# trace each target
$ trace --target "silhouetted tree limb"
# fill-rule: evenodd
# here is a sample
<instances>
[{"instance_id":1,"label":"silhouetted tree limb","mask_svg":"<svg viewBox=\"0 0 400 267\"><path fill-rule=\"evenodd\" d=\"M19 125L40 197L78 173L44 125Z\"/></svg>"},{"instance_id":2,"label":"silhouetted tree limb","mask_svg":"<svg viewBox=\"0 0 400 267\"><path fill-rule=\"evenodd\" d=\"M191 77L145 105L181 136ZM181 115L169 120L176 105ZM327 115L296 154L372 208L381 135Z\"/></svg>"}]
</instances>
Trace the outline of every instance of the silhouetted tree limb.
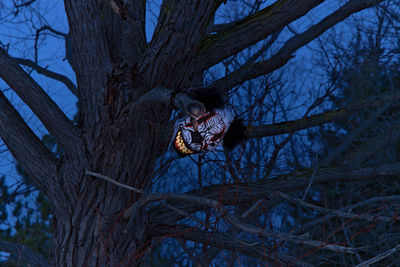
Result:
<instances>
[{"instance_id":1,"label":"silhouetted tree limb","mask_svg":"<svg viewBox=\"0 0 400 267\"><path fill-rule=\"evenodd\" d=\"M52 71L42 67L31 60L15 57L10 57L13 61L17 63L17 64L24 65L33 69L38 73L59 81L63 83L75 96L78 96L78 92L77 88L73 82L67 77L61 74Z\"/></svg>"},{"instance_id":2,"label":"silhouetted tree limb","mask_svg":"<svg viewBox=\"0 0 400 267\"><path fill-rule=\"evenodd\" d=\"M398 195L390 195L392 196L375 197L343 207L337 211L344 212L351 211L355 209L373 204L377 202L386 202L388 203L400 200L400 196ZM327 215L321 216L321 218L316 219L306 223L299 228L291 232L294 234L302 234L308 231L317 225L322 223L323 222L332 218L336 215L333 214L329 214ZM393 221L396 221L397 218L393 218Z\"/></svg>"},{"instance_id":3,"label":"silhouetted tree limb","mask_svg":"<svg viewBox=\"0 0 400 267\"><path fill-rule=\"evenodd\" d=\"M56 30L51 27L47 25L45 25L36 30L36 32L34 46L34 63L38 64L38 43L40 35L43 31L49 31L53 33L54 34L62 36L64 39L65 41L67 37L67 34L61 32Z\"/></svg>"},{"instance_id":4,"label":"silhouetted tree limb","mask_svg":"<svg viewBox=\"0 0 400 267\"><path fill-rule=\"evenodd\" d=\"M396 245L395 247L380 254L375 257L372 258L361 263L356 265L355 267L366 267L383 259L390 256L395 253L399 251L400 249L400 245Z\"/></svg>"},{"instance_id":5,"label":"silhouetted tree limb","mask_svg":"<svg viewBox=\"0 0 400 267\"><path fill-rule=\"evenodd\" d=\"M0 91L0 135L3 141L18 162L23 166L24 170L31 174L36 186L45 192L51 189L51 177L55 175L57 160L44 145L41 141L26 124L24 120L9 102L4 95Z\"/></svg>"},{"instance_id":6,"label":"silhouetted tree limb","mask_svg":"<svg viewBox=\"0 0 400 267\"><path fill-rule=\"evenodd\" d=\"M162 238L165 236L170 236L176 239L182 239L205 244L209 246L232 251L237 252L266 260L272 264L275 262L276 256L281 264L293 262L294 266L312 266L297 260L295 258L288 255L271 253L271 255L266 254L266 250L269 250L268 245L256 242L252 243L235 238L228 234L217 230L209 231L210 232L199 230L195 227L191 227L183 225L176 225L172 226L166 225L159 225L152 227L152 233L156 236Z\"/></svg>"},{"instance_id":7,"label":"silhouetted tree limb","mask_svg":"<svg viewBox=\"0 0 400 267\"><path fill-rule=\"evenodd\" d=\"M365 214L355 214L355 213L329 209L318 206L304 201L298 198L292 197L288 195L281 192L275 192L270 195L270 197L278 197L286 200L295 204L303 206L325 214L349 219L351 218L364 220L370 222L379 222L392 223L398 221L396 214L391 217L387 216L380 216Z\"/></svg>"},{"instance_id":8,"label":"silhouetted tree limb","mask_svg":"<svg viewBox=\"0 0 400 267\"><path fill-rule=\"evenodd\" d=\"M288 234L282 233L278 233L265 230L259 227L252 226L239 221L231 216L225 215L230 218L227 220L236 227L243 231L258 235L259 236L265 238L270 238L304 245L324 250L329 250L341 253L352 253L361 250L365 248L355 248L345 247L320 241L310 240L305 237L301 236L296 236ZM217 237L225 237L225 241L227 237L223 235L219 235L212 237L212 234L207 235L213 239L216 244L214 246L223 240ZM169 234L175 233L176 236L179 237L180 232L177 231L176 227L179 229L180 227L179 225L172 228ZM240 245L246 245L246 242L242 242L238 240L234 241L234 243L236 246L240 247ZM163 225L157 225L153 231L158 231ZM185 229L189 234L193 228ZM188 237L188 241L193 239ZM252 246L249 243L248 246ZM256 253L252 255L258 255ZM202 233L204 236L205 232Z\"/></svg>"},{"instance_id":9,"label":"silhouetted tree limb","mask_svg":"<svg viewBox=\"0 0 400 267\"><path fill-rule=\"evenodd\" d=\"M303 1L289 0L280 0L275 3L233 24L233 26L223 31L205 38L202 42L201 49L198 57L201 63L201 68L206 69L218 63L229 56L233 55L255 43L284 28L288 24L303 16L312 9L325 1L323 0L307 0Z\"/></svg>"},{"instance_id":10,"label":"silhouetted tree limb","mask_svg":"<svg viewBox=\"0 0 400 267\"><path fill-rule=\"evenodd\" d=\"M314 115L313 115L296 120L279 123L271 124L273 125L257 126L249 127L248 130L249 134L249 138L255 138L285 134L292 133L301 130L320 125L327 123L332 122L345 118L354 114L359 111L364 110L371 108L375 108L389 105L398 102L400 99L400 94L396 92L374 97L363 101L343 108Z\"/></svg>"},{"instance_id":11,"label":"silhouetted tree limb","mask_svg":"<svg viewBox=\"0 0 400 267\"><path fill-rule=\"evenodd\" d=\"M34 80L17 64L8 56L5 50L0 50L0 76L17 94L29 107L38 117L47 129L55 138L60 145L67 151L75 146L78 143L76 130L70 121L54 102Z\"/></svg>"},{"instance_id":12,"label":"silhouetted tree limb","mask_svg":"<svg viewBox=\"0 0 400 267\"><path fill-rule=\"evenodd\" d=\"M219 201L220 205L230 205L233 203L250 203L259 199L269 199L268 196L277 191L288 193L303 189L309 184L309 179L313 172L311 168L310 170L297 171L293 173L270 178L266 180L252 183L226 184L214 185L202 188L202 192L196 190L185 194L196 196L201 196L207 199ZM338 182L365 181L374 180L394 175L400 175L400 162L362 169L334 168L328 167L324 168L320 168L314 178L313 185L328 184ZM163 216L163 207L154 207L150 209L150 221L168 223L172 224L183 217L180 216ZM173 201L171 204L175 207L189 214L205 209L203 207L189 203Z\"/></svg>"},{"instance_id":13,"label":"silhouetted tree limb","mask_svg":"<svg viewBox=\"0 0 400 267\"><path fill-rule=\"evenodd\" d=\"M283 66L294 56L293 53L316 38L330 28L343 20L349 16L364 9L365 9L385 0L350 0L350 1L333 13L318 23L312 26L302 34L296 35L287 41L278 52L270 58L256 63L246 64L237 70L228 75L228 76L215 81L214 86L219 88L222 87L227 90L241 84L246 81L270 73ZM303 1L298 3L299 5L303 5Z\"/></svg>"}]
</instances>

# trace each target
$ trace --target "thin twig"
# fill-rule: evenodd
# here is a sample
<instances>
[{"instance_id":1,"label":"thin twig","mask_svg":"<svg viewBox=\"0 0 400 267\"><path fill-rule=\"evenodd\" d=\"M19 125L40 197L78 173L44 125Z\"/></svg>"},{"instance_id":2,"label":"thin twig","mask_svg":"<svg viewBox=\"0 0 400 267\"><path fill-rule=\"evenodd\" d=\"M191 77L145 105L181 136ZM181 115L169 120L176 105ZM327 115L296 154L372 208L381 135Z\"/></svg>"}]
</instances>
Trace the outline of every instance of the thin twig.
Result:
<instances>
[{"instance_id":1,"label":"thin twig","mask_svg":"<svg viewBox=\"0 0 400 267\"><path fill-rule=\"evenodd\" d=\"M363 219L369 222L378 222L376 221L390 223L394 222L398 220L397 217L377 216L366 214L365 213L361 214L357 214L349 212L347 212L339 210L333 210L325 208L306 202L305 202L300 199L292 197L281 192L275 192L270 195L270 197L272 197L276 196L289 201L293 203L298 204L311 209L318 211L322 213L327 213L334 216L345 218Z\"/></svg>"},{"instance_id":2,"label":"thin twig","mask_svg":"<svg viewBox=\"0 0 400 267\"><path fill-rule=\"evenodd\" d=\"M34 70L38 73L46 76L52 79L58 80L58 81L62 83L76 96L78 96L78 90L76 86L69 78L64 75L51 71L46 68L42 67L36 63L31 60L27 59L20 58L14 57L9 57L15 62L20 65L24 65Z\"/></svg>"},{"instance_id":3,"label":"thin twig","mask_svg":"<svg viewBox=\"0 0 400 267\"><path fill-rule=\"evenodd\" d=\"M318 154L316 154L316 158L315 160L316 162L315 167L313 171L313 173L311 177L308 185L304 193L302 200L304 201L306 198L312 184L317 172L318 166Z\"/></svg>"},{"instance_id":4,"label":"thin twig","mask_svg":"<svg viewBox=\"0 0 400 267\"><path fill-rule=\"evenodd\" d=\"M130 216L137 208L141 208L150 202L164 200L178 200L190 202L200 205L216 209L217 212L221 214L222 217L232 225L243 231L250 233L259 235L268 238L274 238L295 243L302 244L321 249L328 249L336 252L353 253L365 248L350 248L320 241L303 239L301 236L294 236L289 234L270 232L258 227L246 224L227 212L226 210L221 207L222 204L218 201L202 197L188 195L169 193L159 194L150 195L134 203L127 211L124 215L125 218ZM100 174L87 171L86 174L101 178L125 188L135 191L139 191L138 189L119 183L108 177ZM277 192L276 196L282 196L283 193Z\"/></svg>"},{"instance_id":5,"label":"thin twig","mask_svg":"<svg viewBox=\"0 0 400 267\"><path fill-rule=\"evenodd\" d=\"M153 201L168 200L175 200L196 203L196 204L208 207L213 208L229 223L239 229L246 232L267 238L272 238L309 246L320 249L326 249L337 252L350 253L364 249L366 248L350 248L334 244L330 244L322 241L304 239L302 236L298 236L282 233L267 231L262 228L250 225L243 222L234 216L228 213L228 211L223 208L221 203L215 200L205 198L196 196L170 193L163 194L156 194L148 196L134 204L125 214L129 213L137 208L140 208Z\"/></svg>"},{"instance_id":6,"label":"thin twig","mask_svg":"<svg viewBox=\"0 0 400 267\"><path fill-rule=\"evenodd\" d=\"M393 196L377 197L376 197L369 199L350 205L344 207L338 210L338 211L342 212L349 211L353 210L353 209L368 205L372 203L378 202L399 201L400 199L400 195L391 195ZM291 232L291 233L295 234L299 234L304 232L315 225L321 223L334 217L336 216L333 214L327 214L329 215L325 215L321 218L319 218L303 225L302 227L296 230ZM398 219L394 215L394 221Z\"/></svg>"},{"instance_id":7,"label":"thin twig","mask_svg":"<svg viewBox=\"0 0 400 267\"><path fill-rule=\"evenodd\" d=\"M375 257L361 263L355 266L356 267L365 267L370 266L370 265L379 261L395 253L400 249L400 243L393 248L380 254Z\"/></svg>"},{"instance_id":8,"label":"thin twig","mask_svg":"<svg viewBox=\"0 0 400 267\"><path fill-rule=\"evenodd\" d=\"M116 181L111 178L101 174L94 172L90 171L86 171L85 174L88 175L95 177L100 178L107 181L112 183L123 188L136 192L142 194L144 193L144 191L127 185L120 183Z\"/></svg>"},{"instance_id":9,"label":"thin twig","mask_svg":"<svg viewBox=\"0 0 400 267\"><path fill-rule=\"evenodd\" d=\"M184 211L173 206L167 203L161 203L161 205L177 213L182 216L189 218L195 221L201 225L208 226L206 227L211 227L211 226L197 218Z\"/></svg>"},{"instance_id":10,"label":"thin twig","mask_svg":"<svg viewBox=\"0 0 400 267\"><path fill-rule=\"evenodd\" d=\"M286 241L309 246L313 247L317 249L326 249L337 252L346 253L353 253L356 251L364 250L366 248L360 247L362 248L351 248L338 245L315 240L305 239L301 236L296 236L284 233L280 233L269 231L267 231L262 228L254 226L244 223L240 221L235 217L229 214L225 214L224 217L229 223L241 230L249 233L258 235L267 238L272 238L284 241Z\"/></svg>"},{"instance_id":11,"label":"thin twig","mask_svg":"<svg viewBox=\"0 0 400 267\"><path fill-rule=\"evenodd\" d=\"M264 199L260 199L255 203L248 209L240 215L240 218L244 219L257 209L261 203L262 204L265 200Z\"/></svg>"}]
</instances>

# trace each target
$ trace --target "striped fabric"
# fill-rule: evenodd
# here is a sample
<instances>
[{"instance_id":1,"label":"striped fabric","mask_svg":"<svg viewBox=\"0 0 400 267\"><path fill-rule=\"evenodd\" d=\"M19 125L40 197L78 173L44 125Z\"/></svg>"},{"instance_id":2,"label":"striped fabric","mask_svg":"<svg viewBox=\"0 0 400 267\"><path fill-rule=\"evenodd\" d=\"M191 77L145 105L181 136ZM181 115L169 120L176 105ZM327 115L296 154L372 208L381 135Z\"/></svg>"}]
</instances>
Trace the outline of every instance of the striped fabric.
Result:
<instances>
[{"instance_id":1,"label":"striped fabric","mask_svg":"<svg viewBox=\"0 0 400 267\"><path fill-rule=\"evenodd\" d=\"M198 117L193 117L187 116L177 121L175 125L175 129L174 138L171 143L176 152L181 156L185 156L190 154L199 153L203 151L209 151L220 145L222 145L224 136L234 118L233 112L227 108L222 109L217 109L211 112L209 112Z\"/></svg>"}]
</instances>

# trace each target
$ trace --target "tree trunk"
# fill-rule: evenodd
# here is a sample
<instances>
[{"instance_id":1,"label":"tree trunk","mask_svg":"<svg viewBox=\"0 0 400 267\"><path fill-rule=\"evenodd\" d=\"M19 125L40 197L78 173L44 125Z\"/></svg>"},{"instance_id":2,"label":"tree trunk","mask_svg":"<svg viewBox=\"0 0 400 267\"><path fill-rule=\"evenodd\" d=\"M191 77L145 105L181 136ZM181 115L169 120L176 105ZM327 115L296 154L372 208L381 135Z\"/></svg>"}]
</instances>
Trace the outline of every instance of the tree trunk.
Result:
<instances>
[{"instance_id":1,"label":"tree trunk","mask_svg":"<svg viewBox=\"0 0 400 267\"><path fill-rule=\"evenodd\" d=\"M153 102L149 105L139 99L140 105L130 105L123 98L131 92L137 92L142 90L134 90L124 85L129 84L129 80L121 80L121 72L115 71L120 74L110 77L103 104L98 110L99 118L94 125L92 132L81 132L82 151L77 151L74 158L65 157L62 164L59 168L60 191L50 197L53 201L54 219L54 234L53 253L55 266L136 266L141 262L150 244L150 238L147 233L146 224L146 215L144 211L136 211L129 220L123 218L124 213L141 195L100 179L85 175L85 171L93 171L107 176L119 182L147 192L157 157L162 149L166 148L168 143L163 137L162 131L166 128L170 114L169 108L162 103ZM141 89L146 85L142 84Z\"/></svg>"},{"instance_id":2,"label":"tree trunk","mask_svg":"<svg viewBox=\"0 0 400 267\"><path fill-rule=\"evenodd\" d=\"M77 205L68 214L69 220L65 220L58 218L54 219L53 265L58 266L136 266L144 259L144 255L149 245L149 240L146 232L145 217L143 213L135 218L135 232L127 231L127 222L122 219L123 211L122 207L126 208L131 201L123 201L133 197L123 193L114 186L107 185L99 188L99 190L87 190L91 193L81 195Z\"/></svg>"},{"instance_id":3,"label":"tree trunk","mask_svg":"<svg viewBox=\"0 0 400 267\"><path fill-rule=\"evenodd\" d=\"M142 258L149 244L149 239L146 228L146 216L144 212L136 212L133 216L131 222L123 218L124 212L139 198L140 194L122 188L103 180L84 175L86 170L91 170L108 176L120 182L142 189L147 188L155 163L154 146L148 141L157 137L153 127L147 127L147 135L139 136L138 131L132 132L132 136L127 135L121 140L113 143L112 138L97 138L94 152L86 150L87 156L73 161L87 162L87 167L76 169L76 165L68 162L60 170L64 184L63 197L58 201L53 203L53 210L57 211L54 215L54 265L59 266L117 266L124 265L135 266ZM137 129L145 129L147 125L139 124ZM127 139L135 139L135 142L128 142ZM104 128L104 125L98 125L99 128ZM77 183L70 183L76 179ZM72 176L78 174L78 178Z\"/></svg>"}]
</instances>

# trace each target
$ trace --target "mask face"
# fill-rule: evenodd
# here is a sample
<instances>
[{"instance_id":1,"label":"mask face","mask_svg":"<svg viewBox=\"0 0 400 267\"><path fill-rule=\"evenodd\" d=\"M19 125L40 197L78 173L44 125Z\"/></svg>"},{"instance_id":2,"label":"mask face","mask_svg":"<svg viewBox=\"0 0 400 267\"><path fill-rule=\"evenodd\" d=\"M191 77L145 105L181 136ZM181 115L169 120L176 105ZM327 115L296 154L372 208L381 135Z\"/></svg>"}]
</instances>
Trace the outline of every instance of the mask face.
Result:
<instances>
[{"instance_id":1,"label":"mask face","mask_svg":"<svg viewBox=\"0 0 400 267\"><path fill-rule=\"evenodd\" d=\"M201 116L195 117L187 116L178 121L175 126L175 133L172 141L172 145L175 151L182 157L204 151L209 151L222 144L222 140L234 117L233 113L227 109L217 109L212 112L207 112Z\"/></svg>"}]
</instances>

